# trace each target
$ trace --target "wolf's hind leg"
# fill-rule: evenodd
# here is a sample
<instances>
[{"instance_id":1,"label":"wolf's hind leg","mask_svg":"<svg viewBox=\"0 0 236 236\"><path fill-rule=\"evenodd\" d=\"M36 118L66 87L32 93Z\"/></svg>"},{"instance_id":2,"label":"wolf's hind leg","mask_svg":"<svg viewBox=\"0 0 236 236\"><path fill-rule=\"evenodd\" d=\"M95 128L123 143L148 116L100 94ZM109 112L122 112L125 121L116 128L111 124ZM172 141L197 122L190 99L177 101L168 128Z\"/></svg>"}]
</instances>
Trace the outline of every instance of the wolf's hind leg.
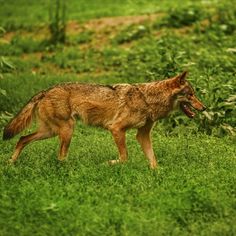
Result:
<instances>
[{"instance_id":1,"label":"wolf's hind leg","mask_svg":"<svg viewBox=\"0 0 236 236\"><path fill-rule=\"evenodd\" d=\"M156 158L153 149L150 135L151 131L152 128L154 123L152 122L147 122L143 127L139 128L137 133L136 137L141 146L144 153L147 157L149 161L151 170L152 169L155 169L157 165Z\"/></svg>"},{"instance_id":2,"label":"wolf's hind leg","mask_svg":"<svg viewBox=\"0 0 236 236\"><path fill-rule=\"evenodd\" d=\"M20 137L20 138L17 144L14 152L11 159L10 160L12 163L16 161L24 147L30 143L34 141L45 139L54 136L53 132L52 132L49 130L41 129L36 132L25 136Z\"/></svg>"},{"instance_id":3,"label":"wolf's hind leg","mask_svg":"<svg viewBox=\"0 0 236 236\"><path fill-rule=\"evenodd\" d=\"M59 129L60 148L59 153L58 160L62 161L65 160L67 155L71 140L74 128L74 120L71 119L71 120L65 122Z\"/></svg>"},{"instance_id":4,"label":"wolf's hind leg","mask_svg":"<svg viewBox=\"0 0 236 236\"><path fill-rule=\"evenodd\" d=\"M115 142L118 148L119 154L119 159L115 160L110 160L109 163L110 164L112 165L118 163L122 163L126 162L128 157L127 152L126 145L125 134L125 130L119 129L112 129L111 132L113 136Z\"/></svg>"}]
</instances>

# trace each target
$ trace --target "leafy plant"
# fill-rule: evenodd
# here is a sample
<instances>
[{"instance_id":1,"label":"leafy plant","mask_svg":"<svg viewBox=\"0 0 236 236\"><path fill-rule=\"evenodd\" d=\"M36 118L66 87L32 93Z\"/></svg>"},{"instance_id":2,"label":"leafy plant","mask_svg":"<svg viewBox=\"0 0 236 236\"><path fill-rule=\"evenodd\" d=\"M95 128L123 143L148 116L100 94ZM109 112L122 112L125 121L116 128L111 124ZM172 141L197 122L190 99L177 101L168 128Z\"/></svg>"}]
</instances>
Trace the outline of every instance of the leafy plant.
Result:
<instances>
[{"instance_id":1,"label":"leafy plant","mask_svg":"<svg viewBox=\"0 0 236 236\"><path fill-rule=\"evenodd\" d=\"M78 44L84 44L92 41L92 38L94 34L94 32L90 30L91 31L83 31L77 35L76 36L75 40L74 41Z\"/></svg>"},{"instance_id":2,"label":"leafy plant","mask_svg":"<svg viewBox=\"0 0 236 236\"><path fill-rule=\"evenodd\" d=\"M4 35L6 31L5 30L3 27L0 27L0 38Z\"/></svg>"},{"instance_id":3,"label":"leafy plant","mask_svg":"<svg viewBox=\"0 0 236 236\"><path fill-rule=\"evenodd\" d=\"M36 40L31 37L22 37L18 35L16 35L11 39L10 43L0 44L0 46L1 54L5 56L18 56L24 53L30 53L37 52L45 50L49 51L51 49L48 40Z\"/></svg>"},{"instance_id":4,"label":"leafy plant","mask_svg":"<svg viewBox=\"0 0 236 236\"><path fill-rule=\"evenodd\" d=\"M160 23L159 21L154 24L155 27L163 26L170 27L178 28L186 26L189 26L205 18L206 17L205 13L202 9L202 7L200 7L192 5L193 6L189 6L174 8L169 11L171 12L168 12L167 16L162 19Z\"/></svg>"},{"instance_id":5,"label":"leafy plant","mask_svg":"<svg viewBox=\"0 0 236 236\"><path fill-rule=\"evenodd\" d=\"M6 124L12 117L13 119L13 114L6 112L4 112L0 111L0 126L2 126Z\"/></svg>"},{"instance_id":6,"label":"leafy plant","mask_svg":"<svg viewBox=\"0 0 236 236\"><path fill-rule=\"evenodd\" d=\"M15 66L6 58L4 57L0 57L0 74L7 72L9 72L15 70Z\"/></svg>"},{"instance_id":7,"label":"leafy plant","mask_svg":"<svg viewBox=\"0 0 236 236\"><path fill-rule=\"evenodd\" d=\"M50 41L54 44L61 43L65 43L66 37L66 1L64 0L50 0L50 12L49 10L50 16L49 14L50 22L49 27L51 34L51 39Z\"/></svg>"},{"instance_id":8,"label":"leafy plant","mask_svg":"<svg viewBox=\"0 0 236 236\"><path fill-rule=\"evenodd\" d=\"M115 42L119 44L127 43L132 41L135 40L142 38L150 33L150 32L147 26L143 25L131 25L129 26L120 32L113 38L113 42Z\"/></svg>"},{"instance_id":9,"label":"leafy plant","mask_svg":"<svg viewBox=\"0 0 236 236\"><path fill-rule=\"evenodd\" d=\"M235 134L236 121L235 118L236 114L236 110L235 83L233 80L224 81L222 85L223 77L213 80L211 76L207 75L205 79L201 81L201 84L205 83L205 86L208 92L204 94L209 104L208 108L199 118L199 122L202 128L207 131L208 135L213 133L221 136L223 134L227 133L233 135Z\"/></svg>"}]
</instances>

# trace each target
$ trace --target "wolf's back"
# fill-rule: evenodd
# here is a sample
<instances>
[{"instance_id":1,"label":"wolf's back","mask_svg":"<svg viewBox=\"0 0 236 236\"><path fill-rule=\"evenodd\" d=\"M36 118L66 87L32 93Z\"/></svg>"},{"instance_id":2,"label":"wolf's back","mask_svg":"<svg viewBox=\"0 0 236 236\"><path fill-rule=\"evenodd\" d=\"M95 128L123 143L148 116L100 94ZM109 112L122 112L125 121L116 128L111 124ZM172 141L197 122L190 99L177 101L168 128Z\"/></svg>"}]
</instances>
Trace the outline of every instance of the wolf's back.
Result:
<instances>
[{"instance_id":1,"label":"wolf's back","mask_svg":"<svg viewBox=\"0 0 236 236\"><path fill-rule=\"evenodd\" d=\"M14 118L5 126L3 133L3 140L11 139L13 137L17 134L24 130L24 129L30 125L32 121L34 116L34 112L36 107L38 103L44 96L45 92L43 91L41 92L30 99L30 100Z\"/></svg>"}]
</instances>

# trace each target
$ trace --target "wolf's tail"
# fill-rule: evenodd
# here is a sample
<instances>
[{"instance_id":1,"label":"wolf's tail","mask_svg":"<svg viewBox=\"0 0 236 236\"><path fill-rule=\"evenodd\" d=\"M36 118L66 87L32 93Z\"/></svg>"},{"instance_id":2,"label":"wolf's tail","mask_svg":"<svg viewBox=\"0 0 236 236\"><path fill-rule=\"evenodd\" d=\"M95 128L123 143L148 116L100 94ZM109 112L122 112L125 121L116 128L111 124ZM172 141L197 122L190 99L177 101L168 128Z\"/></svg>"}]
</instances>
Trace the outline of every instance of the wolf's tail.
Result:
<instances>
[{"instance_id":1,"label":"wolf's tail","mask_svg":"<svg viewBox=\"0 0 236 236\"><path fill-rule=\"evenodd\" d=\"M7 140L12 138L17 134L24 130L24 129L30 125L34 117L35 109L39 101L43 98L45 94L43 90L42 92L41 92L30 99L30 100L14 118L5 126L3 133L3 140Z\"/></svg>"}]
</instances>

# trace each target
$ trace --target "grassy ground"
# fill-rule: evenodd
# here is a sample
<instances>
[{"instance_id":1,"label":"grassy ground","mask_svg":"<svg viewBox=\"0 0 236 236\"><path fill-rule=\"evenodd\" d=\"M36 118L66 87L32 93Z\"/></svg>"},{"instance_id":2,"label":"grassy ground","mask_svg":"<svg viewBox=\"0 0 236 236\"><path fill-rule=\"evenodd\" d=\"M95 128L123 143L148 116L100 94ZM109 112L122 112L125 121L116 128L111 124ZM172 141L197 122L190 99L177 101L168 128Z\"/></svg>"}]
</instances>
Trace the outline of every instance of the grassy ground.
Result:
<instances>
[{"instance_id":1,"label":"grassy ground","mask_svg":"<svg viewBox=\"0 0 236 236\"><path fill-rule=\"evenodd\" d=\"M49 140L33 144L27 148L18 163L12 166L6 164L14 142L2 143L1 160L1 208L0 231L1 235L160 235L234 235L236 231L235 224L235 170L236 161L235 156L235 146L231 140L227 138L220 139L204 135L194 136L182 134L176 137L168 137L159 133L157 128L154 132L154 147L159 160L160 168L156 171L149 170L147 163L134 139L134 132L128 132L128 144L130 160L126 165L109 167L104 162L116 158L116 151L112 144L112 137L104 131L91 128L85 128L79 124L72 141L69 158L65 163L58 163L56 159L57 140Z\"/></svg>"},{"instance_id":2,"label":"grassy ground","mask_svg":"<svg viewBox=\"0 0 236 236\"><path fill-rule=\"evenodd\" d=\"M236 207L235 169L236 165L235 129L236 123L236 89L235 70L236 56L235 52L236 8L231 1L218 2L214 1L159 1L117 1L68 1L67 44L54 46L48 44L49 33L47 28L48 18L48 2L42 0L29 3L25 0L17 1L0 1L0 23L4 30L0 28L0 129L36 92L58 83L68 81L94 82L107 84L122 82L145 82L172 76L184 69L189 71L189 79L208 108L204 114L198 114L194 120L190 120L178 111L169 118L159 122L153 131L154 149L159 161L159 168L155 171L151 171L135 139L135 131L131 130L126 134L130 160L126 165L106 166L105 162L118 156L111 136L108 132L92 127L86 127L78 122L73 138L68 159L65 163L60 163L56 160L58 145L57 138L35 143L26 148L15 165L7 164L18 137L8 142L0 141L0 235L6 236L19 235L168 235L235 235ZM34 128L22 133L27 133Z\"/></svg>"}]
</instances>

